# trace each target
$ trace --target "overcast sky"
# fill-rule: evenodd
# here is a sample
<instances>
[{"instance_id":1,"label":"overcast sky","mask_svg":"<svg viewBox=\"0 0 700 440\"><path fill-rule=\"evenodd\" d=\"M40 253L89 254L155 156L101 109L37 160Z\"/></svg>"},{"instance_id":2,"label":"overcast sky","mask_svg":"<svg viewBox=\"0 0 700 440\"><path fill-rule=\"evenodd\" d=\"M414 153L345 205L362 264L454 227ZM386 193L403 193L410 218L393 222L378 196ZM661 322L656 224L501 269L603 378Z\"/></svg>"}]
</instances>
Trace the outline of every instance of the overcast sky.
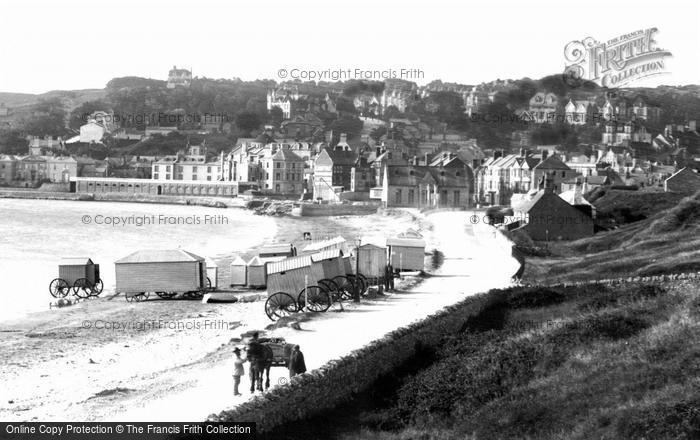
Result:
<instances>
[{"instance_id":1,"label":"overcast sky","mask_svg":"<svg viewBox=\"0 0 700 440\"><path fill-rule=\"evenodd\" d=\"M563 48L568 42L590 36L601 42L639 29L658 27L657 44L674 55L665 64L670 73L633 84L642 86L700 84L700 2L671 0L656 1L544 1L540 0L467 2L435 0L413 1L288 1L256 0L252 1L176 0L150 2L135 0L98 1L4 0L0 3L0 91L38 93L59 89L103 88L111 78L129 75L165 79L171 66L191 68L195 76L214 78L279 79L278 70L356 69L371 70L411 68L423 70L424 76L415 80L421 85L435 79L471 84L502 78L538 77L564 71Z\"/></svg>"}]
</instances>

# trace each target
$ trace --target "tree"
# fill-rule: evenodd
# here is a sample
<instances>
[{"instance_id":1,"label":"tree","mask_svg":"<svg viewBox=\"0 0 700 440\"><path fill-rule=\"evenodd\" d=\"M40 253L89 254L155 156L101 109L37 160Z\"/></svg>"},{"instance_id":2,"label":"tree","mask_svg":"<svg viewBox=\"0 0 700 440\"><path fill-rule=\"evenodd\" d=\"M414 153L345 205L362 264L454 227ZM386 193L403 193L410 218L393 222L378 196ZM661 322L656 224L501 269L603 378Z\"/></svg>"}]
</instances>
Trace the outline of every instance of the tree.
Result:
<instances>
[{"instance_id":1,"label":"tree","mask_svg":"<svg viewBox=\"0 0 700 440\"><path fill-rule=\"evenodd\" d=\"M279 127L284 119L284 114L282 110L279 106L273 106L270 110L268 115L268 119L271 124L277 126L275 127Z\"/></svg>"},{"instance_id":2,"label":"tree","mask_svg":"<svg viewBox=\"0 0 700 440\"><path fill-rule=\"evenodd\" d=\"M0 131L0 153L13 155L24 154L28 153L28 144L24 136L19 130L13 129L14 130Z\"/></svg>"},{"instance_id":3,"label":"tree","mask_svg":"<svg viewBox=\"0 0 700 440\"><path fill-rule=\"evenodd\" d=\"M387 133L387 129L384 125L379 127L375 128L370 132L370 137L377 142L379 142L382 136L383 136Z\"/></svg>"},{"instance_id":4,"label":"tree","mask_svg":"<svg viewBox=\"0 0 700 440\"><path fill-rule=\"evenodd\" d=\"M66 116L66 112L59 97L50 99L43 100L34 105L31 110L30 115L25 121L25 128L28 134L39 136L62 136L66 134L67 130L65 124Z\"/></svg>"},{"instance_id":5,"label":"tree","mask_svg":"<svg viewBox=\"0 0 700 440\"><path fill-rule=\"evenodd\" d=\"M346 133L348 136L348 138L358 135L362 129L363 123L360 119L354 116L348 115L343 115L333 122L330 127L335 134Z\"/></svg>"},{"instance_id":6,"label":"tree","mask_svg":"<svg viewBox=\"0 0 700 440\"><path fill-rule=\"evenodd\" d=\"M237 114L235 119L235 123L238 129L246 136L250 136L251 132L256 129L259 128L262 122L260 118L257 113L248 111L244 111Z\"/></svg>"},{"instance_id":7,"label":"tree","mask_svg":"<svg viewBox=\"0 0 700 440\"><path fill-rule=\"evenodd\" d=\"M78 130L83 125L86 123L90 115L96 111L107 111L110 107L107 103L102 100L96 100L92 101L88 101L83 103L77 107L70 113L68 126L72 129Z\"/></svg>"}]
</instances>

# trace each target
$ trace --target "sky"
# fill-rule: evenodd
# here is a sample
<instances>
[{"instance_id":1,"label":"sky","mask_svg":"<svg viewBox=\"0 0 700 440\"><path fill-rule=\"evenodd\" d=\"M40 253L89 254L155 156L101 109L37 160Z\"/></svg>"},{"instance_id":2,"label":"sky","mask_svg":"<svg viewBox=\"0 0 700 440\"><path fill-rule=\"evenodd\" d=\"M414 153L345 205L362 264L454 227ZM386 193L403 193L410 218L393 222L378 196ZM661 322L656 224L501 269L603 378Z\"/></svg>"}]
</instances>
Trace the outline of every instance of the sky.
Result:
<instances>
[{"instance_id":1,"label":"sky","mask_svg":"<svg viewBox=\"0 0 700 440\"><path fill-rule=\"evenodd\" d=\"M192 70L195 76L212 78L273 79L308 78L315 73L350 69L354 78L381 79L382 71L391 70L422 85L435 79L466 84L477 84L497 79L537 78L564 70L564 48L568 42L589 37L602 41L641 29L657 27L656 44L674 55L666 60L666 73L633 83L637 86L700 84L700 2L672 0L603 1L487 0L476 2L437 0L412 1L374 0L333 1L233 0L157 1L120 0L108 3L82 0L1 0L0 5L0 92L42 93L46 91L103 88L112 77L137 76L164 79L174 65ZM357 77L356 70L375 72ZM280 77L281 68L286 71L286 77Z\"/></svg>"}]
</instances>

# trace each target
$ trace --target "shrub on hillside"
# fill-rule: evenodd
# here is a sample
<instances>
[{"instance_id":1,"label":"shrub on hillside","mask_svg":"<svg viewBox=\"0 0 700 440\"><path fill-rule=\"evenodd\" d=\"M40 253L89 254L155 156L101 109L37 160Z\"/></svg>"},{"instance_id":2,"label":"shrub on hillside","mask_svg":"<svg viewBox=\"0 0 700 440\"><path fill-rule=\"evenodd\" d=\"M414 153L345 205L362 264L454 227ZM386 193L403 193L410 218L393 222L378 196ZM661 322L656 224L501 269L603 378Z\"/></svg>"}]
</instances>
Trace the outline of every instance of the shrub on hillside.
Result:
<instances>
[{"instance_id":1,"label":"shrub on hillside","mask_svg":"<svg viewBox=\"0 0 700 440\"><path fill-rule=\"evenodd\" d=\"M668 211L661 217L653 221L647 230L649 234L669 233L681 231L693 228L700 226L700 191L692 196L687 197L680 201L680 203Z\"/></svg>"},{"instance_id":2,"label":"shrub on hillside","mask_svg":"<svg viewBox=\"0 0 700 440\"><path fill-rule=\"evenodd\" d=\"M540 287L534 288L526 288L513 291L509 296L507 301L509 306L514 309L527 308L544 307L561 303L565 300L565 296L561 293L553 289Z\"/></svg>"}]
</instances>

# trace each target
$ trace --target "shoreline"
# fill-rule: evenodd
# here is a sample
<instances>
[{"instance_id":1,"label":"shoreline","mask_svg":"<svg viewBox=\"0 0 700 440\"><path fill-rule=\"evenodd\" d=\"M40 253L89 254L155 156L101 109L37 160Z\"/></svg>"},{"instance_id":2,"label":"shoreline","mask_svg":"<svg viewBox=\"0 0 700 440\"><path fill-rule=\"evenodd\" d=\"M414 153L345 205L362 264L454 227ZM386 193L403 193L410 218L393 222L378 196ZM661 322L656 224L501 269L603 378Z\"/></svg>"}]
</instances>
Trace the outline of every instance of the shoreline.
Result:
<instances>
[{"instance_id":1,"label":"shoreline","mask_svg":"<svg viewBox=\"0 0 700 440\"><path fill-rule=\"evenodd\" d=\"M203 304L198 301L174 301L152 300L137 304L125 302L107 292L105 297L56 310L39 312L25 318L3 323L0 333L4 369L8 379L7 401L0 402L0 412L4 417L25 420L79 418L95 420L140 418L170 420L189 416L203 419L208 415L249 399L248 393L235 402L228 392L231 351L244 331L268 329L270 333L306 346L311 369L343 354L348 348L355 348L382 336L366 326L348 342L353 347L337 346L312 339L320 336L338 334L337 326L355 327L356 321L370 318L384 320L388 330L409 320L421 318L430 309L455 302L469 292L480 291L496 281L492 280L475 283L475 278L462 278L461 284L449 284L459 278L427 278L415 288L375 300L364 301L358 308L345 303L345 313L336 314L337 310L314 316L302 324L303 332L286 327L274 328L263 312L262 300L229 304ZM396 215L385 216L378 226L376 216L342 218L349 228L364 229L370 224L387 235L398 227L432 223L423 216L401 214L401 226L397 225ZM213 393L210 406L195 414L188 412L187 400L202 393ZM431 237L437 232L443 233L440 241L429 240L430 246L456 246L443 238L453 236L454 231L428 229L424 232ZM483 233L475 243L484 251L494 251L494 241ZM273 383L287 373L285 369L273 369ZM473 263L489 269L476 251ZM79 374L80 380L63 381L66 374Z\"/></svg>"},{"instance_id":2,"label":"shoreline","mask_svg":"<svg viewBox=\"0 0 700 440\"><path fill-rule=\"evenodd\" d=\"M376 213L379 207L374 205L336 204L319 204L289 200L279 200L272 198L248 196L224 197L156 195L108 193L78 193L54 191L43 191L35 189L14 189L0 188L0 199L46 200L65 201L133 203L210 207L219 208L235 208L251 210L260 215L304 217L325 217L355 215L367 215Z\"/></svg>"}]
</instances>

